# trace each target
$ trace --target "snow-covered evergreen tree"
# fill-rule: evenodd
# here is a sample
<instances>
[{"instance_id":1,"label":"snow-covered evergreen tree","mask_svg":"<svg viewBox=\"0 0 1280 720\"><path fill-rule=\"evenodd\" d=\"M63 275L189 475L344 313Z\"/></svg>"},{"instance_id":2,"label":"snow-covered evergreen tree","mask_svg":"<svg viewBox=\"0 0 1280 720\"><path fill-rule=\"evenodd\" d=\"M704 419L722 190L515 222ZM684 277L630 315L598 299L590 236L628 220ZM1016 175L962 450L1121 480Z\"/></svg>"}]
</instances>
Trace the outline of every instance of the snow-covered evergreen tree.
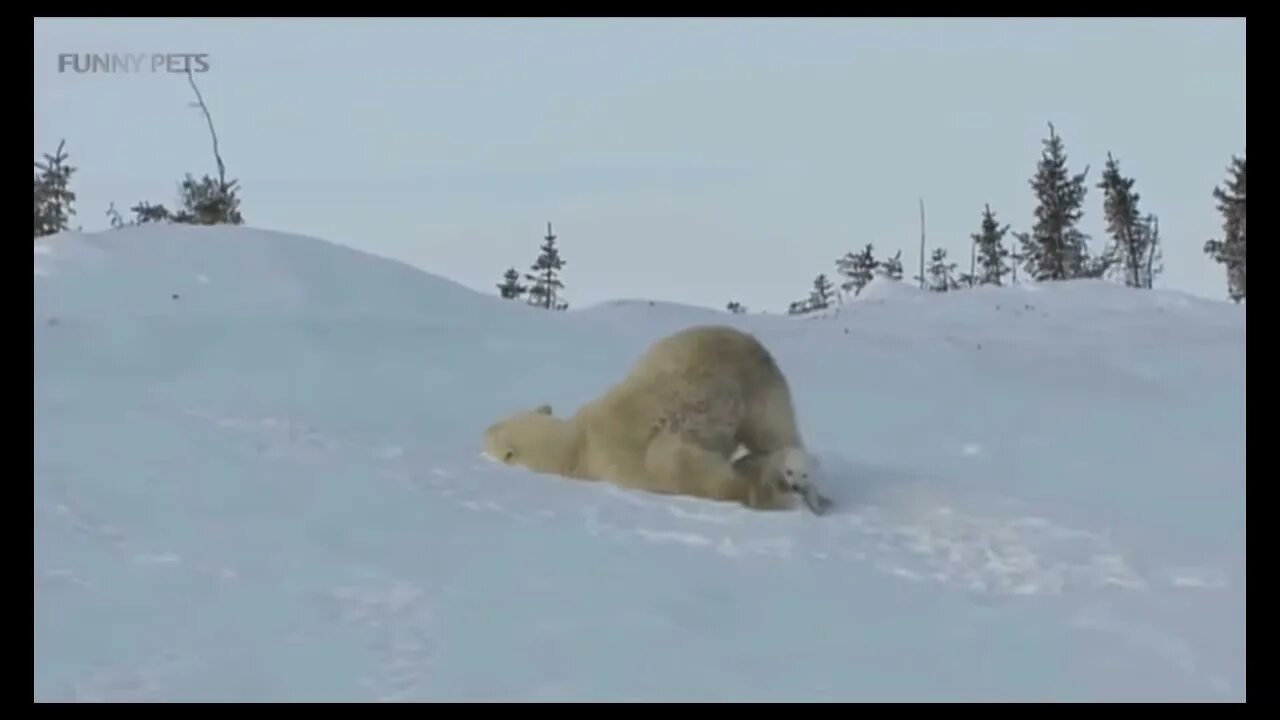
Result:
<instances>
[{"instance_id":1,"label":"snow-covered evergreen tree","mask_svg":"<svg viewBox=\"0 0 1280 720\"><path fill-rule=\"evenodd\" d=\"M65 150L65 139L59 143L54 154L44 153L44 161L34 161L34 166L38 172L34 174L34 237L38 238L68 230L70 218L75 212L76 193L70 189L70 181L77 168L67 163L69 157Z\"/></svg>"},{"instance_id":2,"label":"snow-covered evergreen tree","mask_svg":"<svg viewBox=\"0 0 1280 720\"><path fill-rule=\"evenodd\" d=\"M126 224L119 212L114 206L114 202L110 202L106 214L109 220L109 223L112 229L119 229L125 226Z\"/></svg>"},{"instance_id":3,"label":"snow-covered evergreen tree","mask_svg":"<svg viewBox=\"0 0 1280 720\"><path fill-rule=\"evenodd\" d=\"M1246 158L1233 156L1225 189L1221 186L1214 188L1213 195L1218 201L1217 207L1223 218L1224 239L1212 239L1206 242L1204 250L1214 261L1223 265L1227 271L1228 296L1237 304L1246 297Z\"/></svg>"},{"instance_id":4,"label":"snow-covered evergreen tree","mask_svg":"<svg viewBox=\"0 0 1280 720\"><path fill-rule=\"evenodd\" d=\"M835 289L825 274L819 274L815 279L808 302L808 308L812 311L821 311L829 308L835 298Z\"/></svg>"},{"instance_id":5,"label":"snow-covered evergreen tree","mask_svg":"<svg viewBox=\"0 0 1280 720\"><path fill-rule=\"evenodd\" d=\"M956 272L957 264L953 262L947 263L947 251L943 248L935 248L931 255L930 262L926 271L926 289L936 292L946 292L961 288Z\"/></svg>"},{"instance_id":6,"label":"snow-covered evergreen tree","mask_svg":"<svg viewBox=\"0 0 1280 720\"><path fill-rule=\"evenodd\" d=\"M501 297L505 299L518 299L524 295L527 291L528 287L520 283L521 276L515 268L509 268L504 274L502 283L497 284Z\"/></svg>"},{"instance_id":7,"label":"snow-covered evergreen tree","mask_svg":"<svg viewBox=\"0 0 1280 720\"><path fill-rule=\"evenodd\" d=\"M901 248L895 255L891 257L879 262L878 273L887 278L896 281L902 281L904 270L901 258Z\"/></svg>"},{"instance_id":8,"label":"snow-covered evergreen tree","mask_svg":"<svg viewBox=\"0 0 1280 720\"><path fill-rule=\"evenodd\" d=\"M534 272L525 274L525 278L533 283L528 289L528 300L529 304L553 310L565 310L569 305L559 299L559 292L565 288L559 277L560 270L567 264L562 258L556 245L556 237L552 231L552 226L550 221L547 226L547 234L540 248L541 253L530 269Z\"/></svg>"},{"instance_id":9,"label":"snow-covered evergreen tree","mask_svg":"<svg viewBox=\"0 0 1280 720\"><path fill-rule=\"evenodd\" d=\"M153 205L147 202L143 201L129 209L135 214L135 218L131 223L136 225L154 222L171 222L175 220L170 212L164 205L160 204Z\"/></svg>"},{"instance_id":10,"label":"snow-covered evergreen tree","mask_svg":"<svg viewBox=\"0 0 1280 720\"><path fill-rule=\"evenodd\" d=\"M840 289L846 293L852 291L855 296L872 280L879 263L874 257L872 244L868 243L860 253L849 252L836 261L837 271L844 279L840 284Z\"/></svg>"},{"instance_id":11,"label":"snow-covered evergreen tree","mask_svg":"<svg viewBox=\"0 0 1280 720\"><path fill-rule=\"evenodd\" d=\"M1135 180L1121 175L1117 160L1108 152L1106 167L1098 187L1104 194L1104 215L1111 241L1106 253L1116 259L1111 268L1111 275L1120 275L1127 286L1138 288L1151 288L1153 278L1149 277L1148 268L1154 269L1154 264L1148 256L1158 249L1151 243L1157 238L1148 224L1149 219L1141 216L1138 207L1140 196L1133 188Z\"/></svg>"},{"instance_id":12,"label":"snow-covered evergreen tree","mask_svg":"<svg viewBox=\"0 0 1280 720\"><path fill-rule=\"evenodd\" d=\"M1050 122L1050 136L1043 141L1044 148L1035 175L1029 180L1038 201L1035 211L1035 222L1030 232L1016 234L1021 244L1026 271L1035 281L1062 280L1101 275L1106 270L1105 262L1091 262L1087 245L1089 236L1079 229L1087 190L1086 179L1089 169L1071 176L1067 168L1067 157L1062 140Z\"/></svg>"},{"instance_id":13,"label":"snow-covered evergreen tree","mask_svg":"<svg viewBox=\"0 0 1280 720\"><path fill-rule=\"evenodd\" d=\"M180 187L180 209L173 216L174 222L189 224L209 225L228 224L238 225L243 224L236 180L227 181L221 177L216 179L206 174L199 181L187 173Z\"/></svg>"},{"instance_id":14,"label":"snow-covered evergreen tree","mask_svg":"<svg viewBox=\"0 0 1280 720\"><path fill-rule=\"evenodd\" d=\"M188 173L179 188L178 210L172 211L163 204L152 204L143 200L129 209L134 213L133 221L123 222L117 212L112 219L112 226L117 229L126 225L137 225L156 222L200 225L243 224L244 220L239 208L241 202L238 196L237 180L224 181L205 175L198 181Z\"/></svg>"},{"instance_id":15,"label":"snow-covered evergreen tree","mask_svg":"<svg viewBox=\"0 0 1280 720\"><path fill-rule=\"evenodd\" d=\"M1003 286L1003 277L1013 271L1010 262L1010 251L1004 244L1004 239L1009 230L1009 225L1000 226L995 214L987 203L984 207L980 231L970 237L976 246L977 254L976 284Z\"/></svg>"}]
</instances>

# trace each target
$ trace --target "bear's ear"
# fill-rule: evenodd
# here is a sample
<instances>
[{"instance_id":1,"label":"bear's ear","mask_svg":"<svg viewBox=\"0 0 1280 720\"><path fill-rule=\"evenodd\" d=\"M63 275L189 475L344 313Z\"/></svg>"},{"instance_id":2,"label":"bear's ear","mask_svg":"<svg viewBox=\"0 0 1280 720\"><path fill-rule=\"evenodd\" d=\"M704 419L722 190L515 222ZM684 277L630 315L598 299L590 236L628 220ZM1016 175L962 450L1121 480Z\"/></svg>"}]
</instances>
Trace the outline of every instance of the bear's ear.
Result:
<instances>
[{"instance_id":1,"label":"bear's ear","mask_svg":"<svg viewBox=\"0 0 1280 720\"><path fill-rule=\"evenodd\" d=\"M544 404L537 406L533 411L538 414L548 415L552 415L552 407L548 404Z\"/></svg>"}]
</instances>

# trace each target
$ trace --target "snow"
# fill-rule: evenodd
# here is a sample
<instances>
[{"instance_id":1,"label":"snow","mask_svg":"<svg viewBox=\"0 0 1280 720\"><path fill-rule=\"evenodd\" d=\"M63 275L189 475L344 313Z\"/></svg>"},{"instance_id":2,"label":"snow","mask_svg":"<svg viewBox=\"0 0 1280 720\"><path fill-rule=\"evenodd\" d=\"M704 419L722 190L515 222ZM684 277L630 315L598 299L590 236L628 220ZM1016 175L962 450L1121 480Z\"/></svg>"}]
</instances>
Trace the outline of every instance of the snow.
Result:
<instances>
[{"instance_id":1,"label":"snow","mask_svg":"<svg viewBox=\"0 0 1280 720\"><path fill-rule=\"evenodd\" d=\"M850 302L866 302L882 304L889 300L923 300L928 297L928 293L915 285L900 281L896 281L880 274L876 274L871 279L856 295L850 298Z\"/></svg>"},{"instance_id":2,"label":"snow","mask_svg":"<svg viewBox=\"0 0 1280 720\"><path fill-rule=\"evenodd\" d=\"M316 239L248 229L145 226L95 234L65 234L36 242L34 286L35 695L37 700L502 701L1243 700L1245 663L1244 310L1165 291L1138 292L1096 281L933 294L879 281L827 318L737 314L640 300L553 313L476 292L439 276ZM480 431L497 416L548 401L562 415L603 389L657 336L707 320L751 329L773 350L791 379L806 436L820 462L818 480L836 504L829 514L763 513L692 498L662 497L508 469L480 457Z\"/></svg>"}]
</instances>

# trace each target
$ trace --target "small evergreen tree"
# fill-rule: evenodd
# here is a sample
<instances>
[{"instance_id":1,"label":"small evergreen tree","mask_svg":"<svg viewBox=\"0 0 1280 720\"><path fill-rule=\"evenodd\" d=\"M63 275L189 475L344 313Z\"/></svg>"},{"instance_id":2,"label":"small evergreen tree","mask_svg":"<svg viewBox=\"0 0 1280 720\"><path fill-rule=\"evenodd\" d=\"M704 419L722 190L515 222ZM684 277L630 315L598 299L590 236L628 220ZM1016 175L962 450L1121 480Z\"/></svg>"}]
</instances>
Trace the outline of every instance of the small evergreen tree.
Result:
<instances>
[{"instance_id":1,"label":"small evergreen tree","mask_svg":"<svg viewBox=\"0 0 1280 720\"><path fill-rule=\"evenodd\" d=\"M929 265L927 269L926 289L936 292L945 292L959 289L960 285L957 279L956 272L957 264L953 262L947 263L947 251L943 248L935 248L931 256Z\"/></svg>"},{"instance_id":2,"label":"small evergreen tree","mask_svg":"<svg viewBox=\"0 0 1280 720\"><path fill-rule=\"evenodd\" d=\"M497 284L501 297L505 299L518 299L524 295L527 291L528 287L520 283L521 276L515 268L509 268L504 275L504 282Z\"/></svg>"},{"instance_id":3,"label":"small evergreen tree","mask_svg":"<svg viewBox=\"0 0 1280 720\"><path fill-rule=\"evenodd\" d=\"M239 210L240 200L237 195L237 180L227 181L220 176L217 180L205 174L198 182L188 173L180 186L180 210L173 215L173 221L179 223L205 225L230 224L238 225L243 224L243 218Z\"/></svg>"},{"instance_id":4,"label":"small evergreen tree","mask_svg":"<svg viewBox=\"0 0 1280 720\"><path fill-rule=\"evenodd\" d=\"M61 140L53 156L45 152L43 161L35 161L34 166L38 172L34 176L34 237L38 238L68 230L70 217L75 214L74 204L76 200L76 193L70 189L71 176L78 170L67 163L68 156L64 149L66 140Z\"/></svg>"},{"instance_id":5,"label":"small evergreen tree","mask_svg":"<svg viewBox=\"0 0 1280 720\"><path fill-rule=\"evenodd\" d=\"M143 201L130 208L135 217L130 223L124 223L116 212L112 220L112 226L117 229L127 224L137 225L155 222L201 225L243 224L243 217L239 210L240 200L237 196L236 181L224 183L207 175L197 182L189 173L181 184L177 211L171 211L163 204L153 204Z\"/></svg>"},{"instance_id":6,"label":"small evergreen tree","mask_svg":"<svg viewBox=\"0 0 1280 720\"><path fill-rule=\"evenodd\" d=\"M902 281L904 270L901 258L901 249L893 256L880 262L878 270L879 274L889 279L896 281Z\"/></svg>"},{"instance_id":7,"label":"small evergreen tree","mask_svg":"<svg viewBox=\"0 0 1280 720\"><path fill-rule=\"evenodd\" d=\"M119 229L125 226L125 222L119 212L115 207L114 202L110 202L106 214L109 220L109 223L112 229Z\"/></svg>"},{"instance_id":8,"label":"small evergreen tree","mask_svg":"<svg viewBox=\"0 0 1280 720\"><path fill-rule=\"evenodd\" d=\"M137 204L129 209L135 214L135 218L133 222L135 225L153 222L172 222L174 218L167 208L162 204L153 205L144 201Z\"/></svg>"},{"instance_id":9,"label":"small evergreen tree","mask_svg":"<svg viewBox=\"0 0 1280 720\"><path fill-rule=\"evenodd\" d=\"M1133 190L1134 179L1122 176L1115 158L1108 152L1106 167L1098 187L1104 192L1104 214L1111 239L1107 254L1116 259L1111 269L1122 276L1126 286L1138 288L1151 288L1153 283L1152 275L1155 269L1153 254L1157 253L1157 235L1153 230L1151 218L1143 218L1138 211L1139 194Z\"/></svg>"},{"instance_id":10,"label":"small evergreen tree","mask_svg":"<svg viewBox=\"0 0 1280 720\"><path fill-rule=\"evenodd\" d=\"M563 290L564 286L559 277L560 270L567 264L562 258L556 245L556 237L552 231L552 226L550 221L547 226L547 234L544 238L544 242L540 247L541 253L530 269L534 272L525 274L525 278L533 283L528 289L528 300L529 304L553 310L565 310L569 305L559 299L558 291Z\"/></svg>"},{"instance_id":11,"label":"small evergreen tree","mask_svg":"<svg viewBox=\"0 0 1280 720\"><path fill-rule=\"evenodd\" d=\"M729 312L733 314L743 314L747 312L747 309L737 301L730 301L726 307Z\"/></svg>"},{"instance_id":12,"label":"small evergreen tree","mask_svg":"<svg viewBox=\"0 0 1280 720\"><path fill-rule=\"evenodd\" d=\"M1217 207L1223 218L1224 239L1211 239L1204 244L1204 251L1213 261L1224 265L1227 275L1228 295L1236 304L1246 298L1246 158L1233 156L1229 170L1230 177L1226 182L1226 187L1215 187L1213 195L1218 201Z\"/></svg>"},{"instance_id":13,"label":"small evergreen tree","mask_svg":"<svg viewBox=\"0 0 1280 720\"><path fill-rule=\"evenodd\" d=\"M1062 140L1050 122L1050 136L1042 141L1044 148L1035 174L1029 182L1039 202L1035 210L1036 220L1030 232L1018 234L1026 269L1035 281L1064 280L1091 276L1106 269L1090 260L1087 247L1088 236L1077 227L1083 216L1083 205L1087 192L1086 179L1089 167L1079 174L1070 175L1067 168L1067 157Z\"/></svg>"},{"instance_id":14,"label":"small evergreen tree","mask_svg":"<svg viewBox=\"0 0 1280 720\"><path fill-rule=\"evenodd\" d=\"M1003 277L1016 269L1009 265L1010 252L1004 245L1004 238L1009 230L1009 225L1000 226L988 203L984 208L980 231L970 236L977 249L978 267L975 271L977 284L999 286L1003 284Z\"/></svg>"},{"instance_id":15,"label":"small evergreen tree","mask_svg":"<svg viewBox=\"0 0 1280 720\"><path fill-rule=\"evenodd\" d=\"M846 293L852 290L855 296L872 280L879 264L875 259L873 253L873 245L869 243L865 246L864 250L856 254L852 252L847 253L836 261L837 272L845 278L840 285L840 289Z\"/></svg>"},{"instance_id":16,"label":"small evergreen tree","mask_svg":"<svg viewBox=\"0 0 1280 720\"><path fill-rule=\"evenodd\" d=\"M819 274L815 279L808 302L808 308L812 311L821 311L829 308L835 296L834 287L828 279L825 274Z\"/></svg>"},{"instance_id":17,"label":"small evergreen tree","mask_svg":"<svg viewBox=\"0 0 1280 720\"><path fill-rule=\"evenodd\" d=\"M788 314L795 315L802 315L810 312L809 301L795 301L791 303L788 308Z\"/></svg>"}]
</instances>

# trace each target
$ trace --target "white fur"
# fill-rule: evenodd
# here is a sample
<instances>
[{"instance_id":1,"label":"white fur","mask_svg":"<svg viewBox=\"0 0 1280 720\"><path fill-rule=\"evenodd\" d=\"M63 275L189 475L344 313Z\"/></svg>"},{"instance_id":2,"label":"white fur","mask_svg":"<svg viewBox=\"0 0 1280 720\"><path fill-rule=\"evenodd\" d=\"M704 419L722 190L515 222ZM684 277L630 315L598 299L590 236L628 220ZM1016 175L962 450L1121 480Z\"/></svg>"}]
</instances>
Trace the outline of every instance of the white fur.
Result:
<instances>
[{"instance_id":1,"label":"white fur","mask_svg":"<svg viewBox=\"0 0 1280 720\"><path fill-rule=\"evenodd\" d=\"M801 496L810 510L817 514L825 513L832 504L831 500L821 493L814 481L818 469L816 458L800 448L790 448L783 451L779 464L782 480L791 490Z\"/></svg>"},{"instance_id":2,"label":"white fur","mask_svg":"<svg viewBox=\"0 0 1280 720\"><path fill-rule=\"evenodd\" d=\"M812 457L806 452L798 448L790 448L783 451L780 466L784 481L794 490L801 490L810 486L816 469Z\"/></svg>"}]
</instances>

